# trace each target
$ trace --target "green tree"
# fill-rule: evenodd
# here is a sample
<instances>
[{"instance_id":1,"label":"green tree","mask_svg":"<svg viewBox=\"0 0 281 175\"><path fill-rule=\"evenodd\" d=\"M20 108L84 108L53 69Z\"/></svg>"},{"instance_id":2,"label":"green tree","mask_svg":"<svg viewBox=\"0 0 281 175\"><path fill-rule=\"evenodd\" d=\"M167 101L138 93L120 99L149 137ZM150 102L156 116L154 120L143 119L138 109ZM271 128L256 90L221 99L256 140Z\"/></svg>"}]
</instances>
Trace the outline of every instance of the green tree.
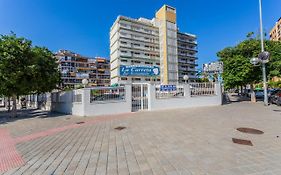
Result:
<instances>
[{"instance_id":1,"label":"green tree","mask_svg":"<svg viewBox=\"0 0 281 175\"><path fill-rule=\"evenodd\" d=\"M37 79L34 81L32 89L33 93L38 93L36 94L47 92L49 92L56 88L57 88L57 86L60 81L60 74L58 70L58 65L56 62L52 52L47 49L48 48L42 47L36 47L32 48L34 65L33 69L33 79Z\"/></svg>"},{"instance_id":2,"label":"green tree","mask_svg":"<svg viewBox=\"0 0 281 175\"><path fill-rule=\"evenodd\" d=\"M59 80L60 75L58 71L56 62L52 54L49 50L45 48L35 47L32 46L32 42L22 37L18 37L13 33L10 35L1 35L0 38L0 94L8 97L12 97L13 104L12 111L12 116L16 116L16 99L18 96L25 95L32 93L37 93L46 92L50 91L55 88Z\"/></svg>"},{"instance_id":3,"label":"green tree","mask_svg":"<svg viewBox=\"0 0 281 175\"><path fill-rule=\"evenodd\" d=\"M250 84L257 83L261 81L261 74L262 76L261 66L254 66L250 64L250 59L254 57L258 57L261 49L259 40L255 38L248 38L248 39L244 41L233 47L229 47L224 49L217 54L220 59L224 65L224 71L222 75L223 77L226 88L233 88L239 86L244 86ZM281 54L280 56L281 48L281 42L265 41L265 50L271 53L270 61L267 65L267 72L268 78L275 76L281 76Z\"/></svg>"}]
</instances>

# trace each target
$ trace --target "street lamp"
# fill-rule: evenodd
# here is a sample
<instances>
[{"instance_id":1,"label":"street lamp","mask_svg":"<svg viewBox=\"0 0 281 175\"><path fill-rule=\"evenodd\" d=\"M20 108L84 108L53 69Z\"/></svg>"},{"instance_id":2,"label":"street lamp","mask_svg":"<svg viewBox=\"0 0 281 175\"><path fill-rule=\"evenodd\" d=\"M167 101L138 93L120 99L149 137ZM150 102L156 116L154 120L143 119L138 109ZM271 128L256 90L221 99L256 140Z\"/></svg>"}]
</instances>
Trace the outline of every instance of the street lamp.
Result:
<instances>
[{"instance_id":1,"label":"street lamp","mask_svg":"<svg viewBox=\"0 0 281 175\"><path fill-rule=\"evenodd\" d=\"M260 62L259 58L251 58L250 61L251 64L255 66L259 66L258 65Z\"/></svg>"},{"instance_id":2,"label":"street lamp","mask_svg":"<svg viewBox=\"0 0 281 175\"><path fill-rule=\"evenodd\" d=\"M262 68L263 80L264 96L264 105L267 106L268 106L268 98L267 91L266 74L265 61L261 61L262 63ZM259 0L259 4L260 20L260 31L261 47L261 53L264 53L264 38L263 29L262 12L262 0Z\"/></svg>"},{"instance_id":3,"label":"street lamp","mask_svg":"<svg viewBox=\"0 0 281 175\"><path fill-rule=\"evenodd\" d=\"M184 75L183 78L186 84L187 82L188 84L189 76L188 75Z\"/></svg>"},{"instance_id":4,"label":"street lamp","mask_svg":"<svg viewBox=\"0 0 281 175\"><path fill-rule=\"evenodd\" d=\"M84 89L88 84L89 83L87 79L83 79L82 82L82 84L84 85Z\"/></svg>"}]
</instances>

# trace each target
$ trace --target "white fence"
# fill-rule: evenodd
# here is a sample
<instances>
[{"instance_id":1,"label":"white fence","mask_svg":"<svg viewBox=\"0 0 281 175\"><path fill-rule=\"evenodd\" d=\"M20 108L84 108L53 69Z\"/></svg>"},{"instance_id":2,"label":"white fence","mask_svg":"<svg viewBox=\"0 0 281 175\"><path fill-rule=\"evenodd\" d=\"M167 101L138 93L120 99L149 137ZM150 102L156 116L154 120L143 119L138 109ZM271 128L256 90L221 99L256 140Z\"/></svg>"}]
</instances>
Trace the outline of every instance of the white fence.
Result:
<instances>
[{"instance_id":1,"label":"white fence","mask_svg":"<svg viewBox=\"0 0 281 175\"><path fill-rule=\"evenodd\" d=\"M131 95L130 86L123 87L111 87L91 88L87 88L81 89L65 92L58 92L53 94L52 96L59 96L52 98L52 111L81 116L92 116L112 114L121 113L131 112L131 98L130 100Z\"/></svg>"},{"instance_id":2,"label":"white fence","mask_svg":"<svg viewBox=\"0 0 281 175\"><path fill-rule=\"evenodd\" d=\"M91 91L90 101L91 103L96 102L101 102L118 101L125 101L125 87L100 87L98 88L93 88L89 91Z\"/></svg>"},{"instance_id":3,"label":"white fence","mask_svg":"<svg viewBox=\"0 0 281 175\"><path fill-rule=\"evenodd\" d=\"M149 105L148 110L156 110L173 109L180 108L197 107L208 106L221 105L222 103L222 99L221 88L220 84L215 84L211 83L207 84L201 84L197 83L197 84L193 83L195 84L190 84L178 85L176 90L171 91L167 92L160 92L158 86L154 87L154 85L150 85L150 92ZM164 98L158 98L157 99L158 95L153 95L158 93L162 93L167 94L169 95L160 95L166 97Z\"/></svg>"},{"instance_id":4,"label":"white fence","mask_svg":"<svg viewBox=\"0 0 281 175\"><path fill-rule=\"evenodd\" d=\"M143 84L126 85L123 87L107 87L87 88L65 92L60 92L52 94L52 110L63 113L81 116L91 116L126 113L141 110L157 110L181 108L221 105L222 101L221 87L220 84L212 83L192 83L190 84L177 85L176 88L168 91L162 91L159 85Z\"/></svg>"},{"instance_id":5,"label":"white fence","mask_svg":"<svg viewBox=\"0 0 281 175\"><path fill-rule=\"evenodd\" d=\"M169 98L173 98L184 97L184 86L182 85L175 86L175 89L173 90L169 90L165 91L161 90L161 86L160 88L161 85L156 85L155 88L156 99Z\"/></svg>"},{"instance_id":6,"label":"white fence","mask_svg":"<svg viewBox=\"0 0 281 175\"><path fill-rule=\"evenodd\" d=\"M215 95L215 83L190 83L191 95L192 96L206 96Z\"/></svg>"}]
</instances>

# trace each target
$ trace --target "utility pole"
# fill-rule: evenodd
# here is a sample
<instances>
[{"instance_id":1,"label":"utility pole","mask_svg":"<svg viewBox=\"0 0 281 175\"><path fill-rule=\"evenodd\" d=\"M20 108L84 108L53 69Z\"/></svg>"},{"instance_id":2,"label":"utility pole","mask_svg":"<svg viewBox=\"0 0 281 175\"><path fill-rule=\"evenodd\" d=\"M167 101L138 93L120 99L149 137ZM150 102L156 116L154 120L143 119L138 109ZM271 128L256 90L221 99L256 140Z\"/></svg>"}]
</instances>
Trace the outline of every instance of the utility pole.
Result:
<instances>
[{"instance_id":1,"label":"utility pole","mask_svg":"<svg viewBox=\"0 0 281 175\"><path fill-rule=\"evenodd\" d=\"M267 106L268 106L268 99L267 90L266 69L265 62L262 62L262 70L263 80L264 96L264 105ZM261 52L263 53L265 51L264 48L264 37L263 28L262 11L262 0L259 0L259 4L260 20L260 31L261 47Z\"/></svg>"}]
</instances>

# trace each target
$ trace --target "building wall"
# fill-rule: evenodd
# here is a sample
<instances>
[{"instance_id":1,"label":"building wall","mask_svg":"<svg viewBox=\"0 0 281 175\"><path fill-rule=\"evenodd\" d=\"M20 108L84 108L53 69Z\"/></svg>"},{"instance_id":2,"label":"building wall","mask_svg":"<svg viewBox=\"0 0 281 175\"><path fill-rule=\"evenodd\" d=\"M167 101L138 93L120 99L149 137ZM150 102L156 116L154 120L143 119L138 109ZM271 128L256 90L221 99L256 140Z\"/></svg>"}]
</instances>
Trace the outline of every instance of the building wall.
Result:
<instances>
[{"instance_id":1,"label":"building wall","mask_svg":"<svg viewBox=\"0 0 281 175\"><path fill-rule=\"evenodd\" d=\"M160 52L161 58L160 56L161 68L161 83L164 84L174 84L178 82L177 55L177 36L176 15L176 11L174 8L164 5L156 14L156 18L159 22L160 45Z\"/></svg>"},{"instance_id":2,"label":"building wall","mask_svg":"<svg viewBox=\"0 0 281 175\"><path fill-rule=\"evenodd\" d=\"M149 85L149 90L148 94L151 94L148 98L148 105L149 105L148 109L151 110L163 110L172 109L187 108L194 107L213 106L217 106L222 105L222 91L221 86L219 83L215 84L215 95L205 96L191 97L190 94L190 89L186 83L184 86L185 96L181 98L170 98L156 99L155 94L155 86L153 85Z\"/></svg>"},{"instance_id":3,"label":"building wall","mask_svg":"<svg viewBox=\"0 0 281 175\"><path fill-rule=\"evenodd\" d=\"M179 77L179 81L180 83L184 82L183 76L186 75L188 75L190 79L191 82L196 80L196 75L197 73L196 66L198 66L197 62L196 64L197 56L197 40L196 36L191 34L178 32L177 34L178 50L178 65Z\"/></svg>"},{"instance_id":4,"label":"building wall","mask_svg":"<svg viewBox=\"0 0 281 175\"><path fill-rule=\"evenodd\" d=\"M270 33L270 40L275 41L281 41L281 19L280 17L278 21L277 21L275 25L272 29Z\"/></svg>"},{"instance_id":5,"label":"building wall","mask_svg":"<svg viewBox=\"0 0 281 175\"><path fill-rule=\"evenodd\" d=\"M142 18L134 19L122 16L118 17L112 26L110 32L110 53L111 75L111 84L124 84L138 82L165 84L176 84L183 81L182 80L183 75L187 75L194 80L196 76L196 68L197 64L195 62L197 59L196 55L197 49L196 36L189 34L181 34L188 38L189 46L183 50L193 55L186 56L184 63L179 61L179 49L178 44L182 41L179 41L179 32L176 23L176 8L165 5L156 12L156 17L151 20ZM140 77L136 76L132 77L120 77L120 65L145 65L160 66L160 76L154 77ZM184 68L183 67L187 69L179 71ZM189 40L193 40L190 43Z\"/></svg>"},{"instance_id":6,"label":"building wall","mask_svg":"<svg viewBox=\"0 0 281 175\"><path fill-rule=\"evenodd\" d=\"M153 21L141 18L137 20L125 17L119 16L111 29L110 36L110 52L111 74L111 85L116 83L120 84L124 84L136 82L146 82L151 83L156 82L160 82L160 77L148 78L150 77L121 77L119 73L120 71L120 65L145 65L158 66L160 65L159 42L159 32L157 27L153 26L152 22Z\"/></svg>"},{"instance_id":7,"label":"building wall","mask_svg":"<svg viewBox=\"0 0 281 175\"><path fill-rule=\"evenodd\" d=\"M125 100L119 101L110 101L90 102L91 94L91 89L87 88L80 89L66 92L58 92L56 96L56 100L52 99L52 111L79 116L93 116L108 115L121 114L128 113L132 111L132 85L125 85ZM211 106L217 106L222 104L222 89L220 84L216 83L214 87L214 94L208 96L204 95L192 97L190 87L187 83L183 86L184 90L184 97L175 97L159 99L156 99L155 85L148 84L147 96L148 106L148 111L173 109L194 107ZM73 96L81 95L80 101L75 101Z\"/></svg>"},{"instance_id":8,"label":"building wall","mask_svg":"<svg viewBox=\"0 0 281 175\"><path fill-rule=\"evenodd\" d=\"M69 87L73 88L77 86L81 86L82 84L82 80L87 78L89 82L89 86L109 86L110 84L110 64L108 59L98 57L94 59L89 57L85 57L70 51L66 50L59 50L55 55L56 58L59 65L59 69L61 73L62 83L62 87Z\"/></svg>"}]
</instances>

